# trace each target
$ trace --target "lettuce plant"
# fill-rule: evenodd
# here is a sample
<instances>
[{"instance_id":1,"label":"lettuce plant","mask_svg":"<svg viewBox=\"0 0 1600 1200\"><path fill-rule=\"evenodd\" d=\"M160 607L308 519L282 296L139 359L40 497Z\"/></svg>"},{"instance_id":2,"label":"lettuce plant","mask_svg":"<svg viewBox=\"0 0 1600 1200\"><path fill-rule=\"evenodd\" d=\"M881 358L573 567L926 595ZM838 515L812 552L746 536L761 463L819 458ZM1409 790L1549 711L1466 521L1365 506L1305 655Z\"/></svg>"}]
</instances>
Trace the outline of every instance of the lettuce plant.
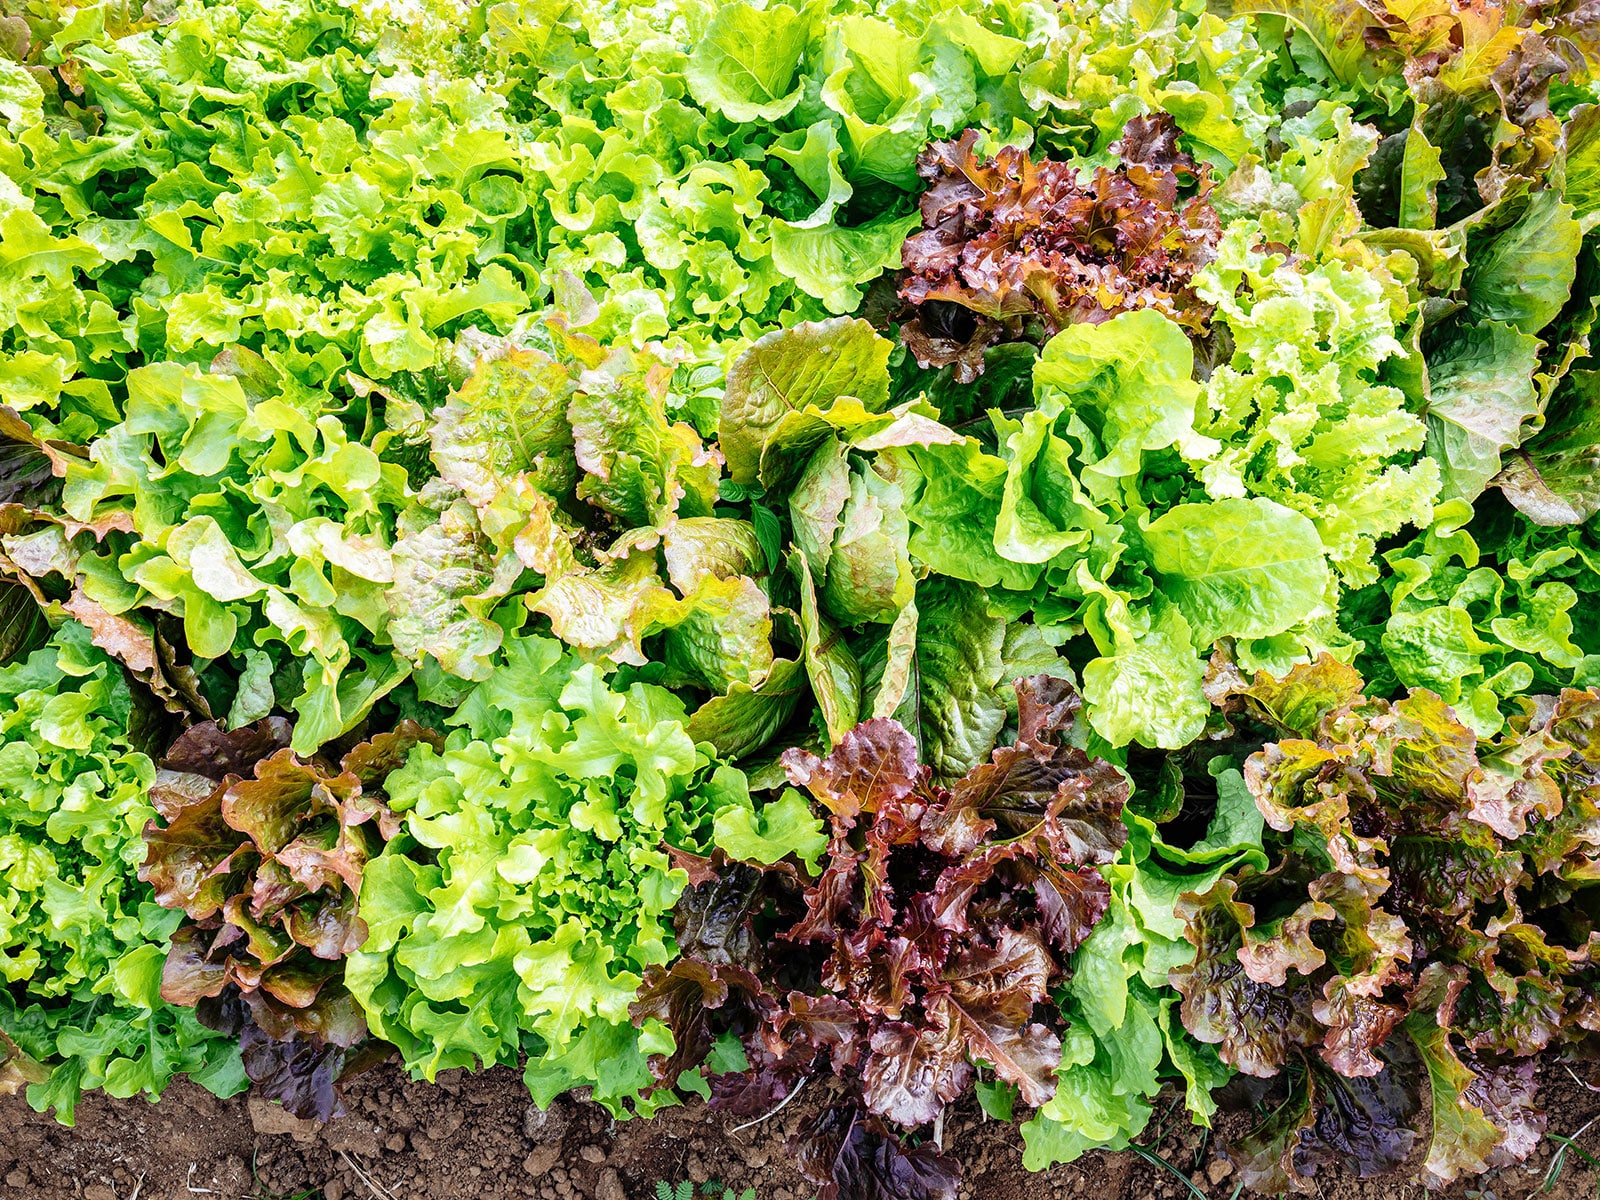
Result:
<instances>
[{"instance_id":1,"label":"lettuce plant","mask_svg":"<svg viewBox=\"0 0 1600 1200\"><path fill-rule=\"evenodd\" d=\"M1104 322L1117 313L1152 308L1194 328L1203 328L1207 313L1190 286L1196 271L1212 258L1221 226L1208 201L1209 171L1177 147L1179 131L1169 113L1131 119L1113 150L1121 159L1117 169L1098 168L1085 179L1071 162L1031 161L1025 150L1005 146L990 160L975 154L979 130L968 130L959 141L932 144L918 159L918 169L929 185L920 202L923 229L906 238L902 253L905 271L898 293L916 313L901 329L902 337L922 367L953 365L957 382L969 382L984 369L983 352L991 343L1030 335L1043 342L1069 324Z\"/></svg>"},{"instance_id":2,"label":"lettuce plant","mask_svg":"<svg viewBox=\"0 0 1600 1200\"><path fill-rule=\"evenodd\" d=\"M1586 1037L1593 983L1589 952L1593 923L1587 890L1600 830L1594 801L1600 689L1525 697L1503 735L1479 739L1438 696L1421 688L1394 702L1366 699L1356 672L1326 658L1276 679L1262 672L1248 682L1229 661L1216 662L1214 694L1237 719L1264 724L1279 734L1245 762L1244 780L1272 831L1268 867L1246 865L1178 901L1196 959L1172 972L1185 1026L1237 1071L1260 1078L1288 1074L1288 1098L1237 1150L1246 1183L1263 1190L1310 1190L1319 1167L1340 1161L1364 1177L1399 1168L1418 1139L1427 1144L1423 1175L1438 1184L1525 1158L1537 1142L1545 1118L1534 1102L1533 1055ZM1432 1086L1431 1126L1417 1128L1423 1082Z\"/></svg>"},{"instance_id":3,"label":"lettuce plant","mask_svg":"<svg viewBox=\"0 0 1600 1200\"><path fill-rule=\"evenodd\" d=\"M137 732L148 720L117 664L91 644L89 629L68 621L43 648L0 670L6 714L0 728L0 955L0 1092L27 1085L28 1102L70 1124L81 1092L100 1087L113 1096L160 1095L176 1073L186 1073L220 1096L234 1094L247 1085L236 1044L201 1025L191 1010L169 1004L160 993L162 966L181 916L162 908L137 874L142 855L141 831L152 813L148 792L157 774Z\"/></svg>"},{"instance_id":4,"label":"lettuce plant","mask_svg":"<svg viewBox=\"0 0 1600 1200\"><path fill-rule=\"evenodd\" d=\"M582 1084L620 1116L634 1103L645 1114L673 1097L640 1098L650 1079L645 1055L671 1049L671 1035L659 1022L636 1031L627 1010L646 970L669 963L676 953L668 916L689 879L676 854L702 854L721 841L738 852L778 858L822 849L816 821L802 805L755 806L742 773L715 760L686 733L684 705L669 692L646 682L613 683L550 637L511 634L496 668L462 700L443 745L419 744L385 786L401 830L362 873L361 910L370 934L349 962L345 978L377 1035L396 1045L410 1071L430 1080L442 1069L527 1059L526 1080L541 1105Z\"/></svg>"},{"instance_id":5,"label":"lettuce plant","mask_svg":"<svg viewBox=\"0 0 1600 1200\"><path fill-rule=\"evenodd\" d=\"M892 450L910 524L909 553L933 571L1009 592L995 609L1031 613L1036 626L1079 620L1089 637L1082 667L1090 723L1106 741L1176 748L1199 734L1206 720L1201 657L1219 637L1233 637L1251 662L1284 664L1324 648L1355 652L1333 620L1344 582L1366 582L1376 539L1427 519L1439 476L1432 461L1417 461L1426 432L1399 389L1376 382L1379 366L1402 351L1394 325L1399 286L1380 264L1358 271L1338 261L1290 263L1258 245L1259 229L1246 220L1229 227L1215 261L1196 276L1195 289L1217 307L1212 322L1234 349L1202 385L1193 378L1194 350L1181 328L1154 308L1120 314L1101 324L1072 326L1050 340L1032 371L1033 406L990 414L986 435Z\"/></svg>"},{"instance_id":6,"label":"lettuce plant","mask_svg":"<svg viewBox=\"0 0 1600 1200\"><path fill-rule=\"evenodd\" d=\"M723 1034L742 1038L746 1067L711 1078L712 1105L739 1114L765 1111L820 1071L846 1081L849 1093L805 1132L799 1162L812 1182L846 1196L862 1185L835 1145L840 1138L873 1146L886 1181L903 1171L924 1172L953 1190L953 1167L924 1146L907 1153L885 1131L926 1126L973 1083L979 1066L993 1069L997 1081L983 1085L992 1104L1042 1106L1054 1096L1062 1049L1052 992L1109 904L1109 887L1095 866L1112 861L1127 835L1120 817L1128 783L1114 765L1091 758L1069 740L1082 701L1066 680L1041 675L1017 681L1018 740L947 786L917 762L915 739L891 718L869 719L848 732L825 759L796 748L782 758L790 779L827 812L831 835L821 873L803 880L792 861L761 866L727 861L695 863L698 885L680 899L676 916L682 957L673 965L652 967L631 1012L641 1027L664 1021L674 1033L675 1052L650 1063L658 1081L668 1083L715 1051ZM774 953L774 937L791 948Z\"/></svg>"},{"instance_id":7,"label":"lettuce plant","mask_svg":"<svg viewBox=\"0 0 1600 1200\"><path fill-rule=\"evenodd\" d=\"M341 980L344 958L363 944L368 930L357 909L363 869L398 828L381 795L384 779L418 742L439 739L409 720L350 749L336 766L321 757L303 761L291 748L288 721L270 718L226 733L213 722L193 726L168 748L149 796L158 814L142 832L147 851L138 876L152 885L157 902L190 918L174 935L162 971L161 996L170 1003L198 1006L202 1021L226 1033L241 1035L245 1068L260 1092L302 1117L323 1119L344 1111L337 1085L351 1051L366 1035L366 1022Z\"/></svg>"},{"instance_id":8,"label":"lettuce plant","mask_svg":"<svg viewBox=\"0 0 1600 1200\"><path fill-rule=\"evenodd\" d=\"M1457 501L1439 505L1426 532L1385 553L1382 580L1352 597L1340 619L1368 647L1358 661L1380 695L1397 688L1424 687L1440 695L1481 737L1501 733L1521 694L1591 686L1600 678L1600 639L1581 615L1600 595L1600 547L1592 526L1539 526L1488 494L1473 508Z\"/></svg>"},{"instance_id":9,"label":"lettuce plant","mask_svg":"<svg viewBox=\"0 0 1600 1200\"><path fill-rule=\"evenodd\" d=\"M308 755L382 707L408 704L412 671L459 638L438 668L471 681L485 672L493 635L477 617L520 582L515 562L487 559L448 488L419 495L431 475L450 476L448 444L523 414L463 414L479 402L452 395L481 349L551 303L581 309L607 346L670 342L652 402L710 425L726 347L771 326L855 308L863 284L897 261L922 143L999 117L978 96L1039 48L957 11L872 18L781 6L784 20L746 5L578 6L560 21L506 2L426 46L332 0L180 6L158 21L92 5L17 18L17 56L0 59L6 119L0 142L0 216L7 248L0 262L0 397L55 448L64 493L28 573L59 580L89 621L118 628L102 638L193 717L243 725L278 710L294 714L295 750ZM710 598L702 614L733 607L759 626L748 586ZM621 493L599 502L625 528L648 523ZM736 66L752 38L773 73L757 81ZM764 669L758 660L745 678L711 681L758 688ZM442 43L453 70L436 72ZM447 448L429 462L431 434Z\"/></svg>"}]
</instances>

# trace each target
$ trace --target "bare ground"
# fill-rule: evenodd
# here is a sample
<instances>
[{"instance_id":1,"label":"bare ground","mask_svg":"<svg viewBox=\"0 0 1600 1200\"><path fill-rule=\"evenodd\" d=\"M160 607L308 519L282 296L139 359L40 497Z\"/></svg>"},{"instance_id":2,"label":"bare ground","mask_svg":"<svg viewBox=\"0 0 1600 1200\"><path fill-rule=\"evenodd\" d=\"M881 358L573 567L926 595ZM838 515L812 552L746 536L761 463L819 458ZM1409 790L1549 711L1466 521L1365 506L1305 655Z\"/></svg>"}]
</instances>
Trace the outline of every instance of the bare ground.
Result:
<instances>
[{"instance_id":1,"label":"bare ground","mask_svg":"<svg viewBox=\"0 0 1600 1200\"><path fill-rule=\"evenodd\" d=\"M0 1097L0 1200L641 1200L654 1200L656 1180L717 1180L736 1189L753 1187L761 1200L810 1200L814 1192L791 1167L783 1144L805 1116L801 1102L759 1125L739 1132L697 1102L646 1121L613 1122L598 1106L563 1099L546 1115L532 1107L517 1073L505 1069L442 1077L439 1087L411 1082L390 1066L356 1079L348 1091L350 1116L323 1126L295 1121L278 1108L240 1097L221 1102L186 1082L174 1086L159 1105L91 1096L81 1105L75 1130L33 1113L16 1097ZM943 1128L945 1146L964 1164L963 1200L1233 1200L1237 1181L1219 1141L1249 1124L1246 1114L1223 1118L1215 1135L1192 1127L1175 1112L1154 1124L1145 1140L1161 1163L1135 1154L1096 1153L1038 1176L1022 1170L1019 1141L1012 1127L989 1121L969 1102L955 1109ZM1543 1194L1557 1200L1600 1198L1600 1182L1582 1155L1571 1151L1552 1169L1560 1144L1549 1139L1529 1163L1451 1192L1462 1200L1522 1200ZM1551 1133L1572 1135L1600 1113L1600 1096L1562 1066L1545 1072ZM1318 1193L1329 1200L1412 1200L1428 1194L1412 1184L1370 1183L1334 1176L1320 1182ZM1578 1143L1600 1156L1600 1121Z\"/></svg>"}]
</instances>

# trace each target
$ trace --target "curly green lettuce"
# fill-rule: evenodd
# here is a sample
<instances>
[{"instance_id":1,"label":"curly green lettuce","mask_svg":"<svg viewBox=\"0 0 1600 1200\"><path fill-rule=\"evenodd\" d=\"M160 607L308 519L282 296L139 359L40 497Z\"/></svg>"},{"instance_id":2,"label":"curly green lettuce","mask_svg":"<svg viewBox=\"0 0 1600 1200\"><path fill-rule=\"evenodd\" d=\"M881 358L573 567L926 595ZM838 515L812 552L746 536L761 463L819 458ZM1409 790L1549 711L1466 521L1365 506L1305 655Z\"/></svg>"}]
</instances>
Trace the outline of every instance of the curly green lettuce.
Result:
<instances>
[{"instance_id":1,"label":"curly green lettuce","mask_svg":"<svg viewBox=\"0 0 1600 1200\"><path fill-rule=\"evenodd\" d=\"M1378 690L1425 687L1442 696L1481 737L1500 733L1522 694L1600 683L1600 633L1582 615L1600 601L1600 540L1593 521L1577 526L1540 526L1487 494L1474 509L1460 500L1438 505L1427 531L1382 555L1386 568L1379 583L1354 595L1340 619L1367 645L1360 662Z\"/></svg>"},{"instance_id":2,"label":"curly green lettuce","mask_svg":"<svg viewBox=\"0 0 1600 1200\"><path fill-rule=\"evenodd\" d=\"M130 665L150 672L193 717L245 724L279 710L295 716L295 750L303 754L356 727L378 706L462 689L435 676L480 679L496 646L487 614L501 596L538 587L465 525L456 494L423 490L435 473L481 504L482 461L429 454L430 445L483 437L537 440L512 412L484 422L454 390L486 351L540 343L528 320L553 298L608 346L667 341L651 403L709 426L723 361L758 330L857 306L863 283L898 262L921 143L970 123L1010 126L978 93L1014 70L1025 43L966 14L906 10L885 18L697 2L579 8L554 21L531 5L501 3L428 43L332 0L187 4L148 18L98 6L35 12L19 22L18 61L0 61L5 128L0 137L0 396L52 450L65 492L28 571L52 579ZM576 456L598 485L582 495L627 528L661 521L676 481L636 469L662 447L608 444L578 432ZM683 651L711 688L761 685L759 661L745 679ZM759 626L749 591L706 598L701 616L732 605ZM559 572L529 536L524 546L549 584ZM603 407L572 420L602 434L610 417ZM741 68L752 52L764 63L760 77ZM440 12L414 26L439 31Z\"/></svg>"},{"instance_id":3,"label":"curly green lettuce","mask_svg":"<svg viewBox=\"0 0 1600 1200\"><path fill-rule=\"evenodd\" d=\"M527 1052L526 1082L542 1105L569 1088L591 1084L594 1098L620 1116L674 1102L671 1092L640 1098L652 1082L647 1056L671 1051L671 1034L657 1021L635 1030L627 1012L647 968L668 964L676 955L670 913L690 877L674 853L703 854L722 843L734 853L775 860L795 851L815 857L822 847L820 822L795 805L756 808L742 773L715 760L686 733L684 705L668 691L648 683L611 680L548 637L509 634L497 668L462 701L442 750L420 745L386 782L389 804L404 826L362 874L361 911L370 935L348 962L344 981L365 1010L372 1032L397 1045L409 1071L428 1080L448 1068L516 1061Z\"/></svg>"},{"instance_id":4,"label":"curly green lettuce","mask_svg":"<svg viewBox=\"0 0 1600 1200\"><path fill-rule=\"evenodd\" d=\"M7 1092L26 1082L29 1104L71 1125L81 1092L99 1088L115 1096L159 1096L175 1075L187 1074L218 1095L232 1095L247 1086L236 1044L202 1026L191 1011L165 1003L160 994L163 961L181 915L162 908L137 873L144 854L139 832L154 814L146 794L157 772L130 733L141 715L120 667L91 644L89 629L69 621L44 648L0 670L0 927L0 1086Z\"/></svg>"}]
</instances>

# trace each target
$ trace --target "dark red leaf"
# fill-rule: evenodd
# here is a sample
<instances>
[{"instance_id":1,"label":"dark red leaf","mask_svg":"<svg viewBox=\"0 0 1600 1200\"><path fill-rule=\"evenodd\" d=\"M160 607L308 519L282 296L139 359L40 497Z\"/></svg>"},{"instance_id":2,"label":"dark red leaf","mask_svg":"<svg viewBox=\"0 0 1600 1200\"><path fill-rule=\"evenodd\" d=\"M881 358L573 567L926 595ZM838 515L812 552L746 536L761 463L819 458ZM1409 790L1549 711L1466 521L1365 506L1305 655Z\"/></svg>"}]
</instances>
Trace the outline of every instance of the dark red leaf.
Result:
<instances>
[{"instance_id":1,"label":"dark red leaf","mask_svg":"<svg viewBox=\"0 0 1600 1200\"><path fill-rule=\"evenodd\" d=\"M1041 916L1042 929L1059 955L1069 955L1077 950L1093 931L1109 907L1110 889L1103 876L1092 868L1065 870L1052 867L1039 875L1032 885Z\"/></svg>"},{"instance_id":2,"label":"dark red leaf","mask_svg":"<svg viewBox=\"0 0 1600 1200\"><path fill-rule=\"evenodd\" d=\"M785 1011L776 1018L774 1030L792 1046L804 1046L814 1050L828 1050L834 1072L838 1074L854 1063L858 1050L858 1034L859 1014L856 1007L841 997L829 995L812 996L793 990L786 999Z\"/></svg>"},{"instance_id":3,"label":"dark red leaf","mask_svg":"<svg viewBox=\"0 0 1600 1200\"><path fill-rule=\"evenodd\" d=\"M1197 947L1193 963L1170 971L1171 984L1184 996L1180 1012L1185 1027L1201 1042L1217 1045L1221 1060L1247 1075L1272 1077L1289 1059L1294 1049L1321 1041L1321 1033L1311 1016L1311 989L1303 981L1292 988L1259 983L1250 978L1238 957L1244 930L1255 924L1252 907L1235 899L1237 884L1225 876L1204 894L1184 893L1179 900L1176 914L1185 921L1188 940Z\"/></svg>"},{"instance_id":4,"label":"dark red leaf","mask_svg":"<svg viewBox=\"0 0 1600 1200\"><path fill-rule=\"evenodd\" d=\"M1080 695L1070 682L1055 676L1041 674L1016 680L1014 686L1018 704L1018 729L1017 742L1039 747L1042 751L1053 750L1062 734L1069 730L1082 704Z\"/></svg>"},{"instance_id":5,"label":"dark red leaf","mask_svg":"<svg viewBox=\"0 0 1600 1200\"><path fill-rule=\"evenodd\" d=\"M710 1015L728 1003L731 994L752 1013L752 1024L773 1006L759 980L743 967L727 965L715 967L694 959L681 958L669 968L649 967L636 999L628 1008L635 1025L653 1017L669 1027L676 1044L671 1056L654 1055L649 1062L655 1080L672 1087L683 1072L702 1063L718 1036Z\"/></svg>"},{"instance_id":6,"label":"dark red leaf","mask_svg":"<svg viewBox=\"0 0 1600 1200\"><path fill-rule=\"evenodd\" d=\"M1019 994L1032 1003L1042 1002L1048 994L1048 984L1059 971L1039 935L1031 930L1021 932L1003 927L994 946L969 941L952 954L939 977L950 987L952 997L961 1004L989 1003L1009 993Z\"/></svg>"},{"instance_id":7,"label":"dark red leaf","mask_svg":"<svg viewBox=\"0 0 1600 1200\"><path fill-rule=\"evenodd\" d=\"M1120 140L1111 144L1110 150L1129 164L1138 164L1162 170L1172 170L1192 178L1199 172L1194 159L1178 147L1179 130L1171 114L1159 112L1146 117L1134 117L1127 122Z\"/></svg>"},{"instance_id":8,"label":"dark red leaf","mask_svg":"<svg viewBox=\"0 0 1600 1200\"><path fill-rule=\"evenodd\" d=\"M175 772L196 774L218 783L231 775L244 775L250 772L256 763L289 745L292 729L291 723L281 717L270 716L253 724L226 731L215 721L207 721L190 727L169 747L160 764L163 769Z\"/></svg>"},{"instance_id":9,"label":"dark red leaf","mask_svg":"<svg viewBox=\"0 0 1600 1200\"><path fill-rule=\"evenodd\" d=\"M674 920L679 950L682 955L713 965L736 964L757 968L764 959L764 950L752 923L766 901L763 872L741 863L725 863L720 873L710 873L706 880L685 891L674 910Z\"/></svg>"},{"instance_id":10,"label":"dark red leaf","mask_svg":"<svg viewBox=\"0 0 1600 1200\"><path fill-rule=\"evenodd\" d=\"M853 1108L825 1110L796 1140L796 1161L802 1174L819 1189L815 1200L955 1200L960 1170L953 1161L942 1157L930 1142L908 1151L875 1119Z\"/></svg>"},{"instance_id":11,"label":"dark red leaf","mask_svg":"<svg viewBox=\"0 0 1600 1200\"><path fill-rule=\"evenodd\" d=\"M971 1080L974 1071L966 1059L966 1047L959 1031L947 1025L936 1024L919 1028L903 1022L891 1021L880 1024L872 1035L870 1051L862 1067L862 1092L868 1109L910 1129L933 1121L947 1103L955 1099Z\"/></svg>"},{"instance_id":12,"label":"dark red leaf","mask_svg":"<svg viewBox=\"0 0 1600 1200\"><path fill-rule=\"evenodd\" d=\"M1176 128L1164 114L1131 122L1121 142L1125 164L1116 170L1096 169L1086 180L1077 168L1050 160L1035 162L1021 148L1004 147L989 161L976 158L977 130L969 130L957 141L931 143L918 158L918 172L930 185L920 201L923 229L904 240L900 296L917 312L901 329L906 344L924 368L954 364L958 382L971 382L983 369L983 348L998 341L1049 337L1071 323L1100 323L1120 312L1152 307L1200 332L1210 311L1191 290L1194 273L1212 258L1221 224L1206 198L1210 188L1208 169L1177 149ZM1179 193L1193 185L1198 193L1184 201Z\"/></svg>"},{"instance_id":13,"label":"dark red leaf","mask_svg":"<svg viewBox=\"0 0 1600 1200\"><path fill-rule=\"evenodd\" d=\"M991 1065L998 1076L1015 1086L1024 1102L1035 1107L1045 1104L1056 1092L1055 1072L1061 1062L1061 1044L1056 1034L1041 1024L1026 1022L1033 1005L1021 992L995 993L962 1001L952 998L935 1002L934 1011L942 1011L965 1043L970 1059Z\"/></svg>"},{"instance_id":14,"label":"dark red leaf","mask_svg":"<svg viewBox=\"0 0 1600 1200\"><path fill-rule=\"evenodd\" d=\"M181 908L194 920L204 919L217 912L227 898L232 886L228 875L220 870L240 847L240 838L221 816L220 796L208 793L181 810L164 826L152 819L143 833L147 856L138 873L141 880L152 884L157 902L167 908Z\"/></svg>"}]
</instances>

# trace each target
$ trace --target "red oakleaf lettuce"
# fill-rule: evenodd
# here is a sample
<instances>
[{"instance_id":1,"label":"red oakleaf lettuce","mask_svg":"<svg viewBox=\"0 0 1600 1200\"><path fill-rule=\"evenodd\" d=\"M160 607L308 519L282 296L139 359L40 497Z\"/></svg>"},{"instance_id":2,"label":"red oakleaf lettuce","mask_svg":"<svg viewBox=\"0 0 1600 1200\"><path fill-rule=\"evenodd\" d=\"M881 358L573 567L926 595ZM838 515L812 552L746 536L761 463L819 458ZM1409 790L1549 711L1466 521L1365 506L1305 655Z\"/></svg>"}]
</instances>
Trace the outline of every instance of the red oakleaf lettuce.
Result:
<instances>
[{"instance_id":1,"label":"red oakleaf lettuce","mask_svg":"<svg viewBox=\"0 0 1600 1200\"><path fill-rule=\"evenodd\" d=\"M246 1069L259 1091L303 1117L325 1118L343 1110L336 1085L351 1050L367 1038L366 1020L342 982L344 956L361 947L367 932L357 910L362 868L398 827L382 796L383 780L418 742L442 745L438 736L409 720L350 749L336 765L317 755L305 760L290 749L291 727L281 718L273 717L227 732L211 721L188 729L167 751L150 797L160 817L145 828L146 858L138 873L165 908L181 908L192 922L175 932L163 972L161 996L170 1003L195 1006L212 1027L240 1035Z\"/></svg>"},{"instance_id":2,"label":"red oakleaf lettuce","mask_svg":"<svg viewBox=\"0 0 1600 1200\"><path fill-rule=\"evenodd\" d=\"M1168 114L1131 119L1115 149L1123 161L1117 169L1098 168L1086 176L1070 163L1048 160L1032 161L1024 149L1005 146L990 160L975 153L980 131L970 129L957 141L931 143L917 159L918 173L929 183L920 203L924 228L904 241L901 297L916 313L901 330L907 345L924 368L954 364L958 381L969 382L984 370L984 349L998 342L1025 339L1041 343L1071 323L1102 323L1118 313L1152 307L1194 330L1202 330L1208 311L1189 286L1195 272L1209 261L1220 234L1220 222L1209 202L1210 170L1177 148L1177 127Z\"/></svg>"},{"instance_id":3,"label":"red oakleaf lettuce","mask_svg":"<svg viewBox=\"0 0 1600 1200\"><path fill-rule=\"evenodd\" d=\"M903 1153L887 1130L927 1125L972 1084L978 1064L993 1070L1026 1105L1041 1106L1054 1094L1061 1056L1060 1015L1049 993L1107 908L1109 888L1095 867L1112 860L1127 837L1121 814L1129 787L1121 772L1071 744L1081 700L1067 682L1044 674L1017 681L1018 741L948 786L936 785L910 734L892 719L869 720L848 731L826 759L796 748L781 759L791 779L828 813L832 838L822 872L806 885L793 867L725 863L684 894L675 913L681 960L650 973L632 1010L636 1022L655 1016L673 1029L677 1050L651 1064L659 1081L670 1082L703 1060L719 1038L741 1040L749 1068L711 1079L712 1106L737 1113L758 1113L789 1096L813 1074L831 1074L846 1083L849 1106L826 1114L801 1147L809 1178L838 1197L950 1195L954 1172L923 1149Z\"/></svg>"},{"instance_id":4,"label":"red oakleaf lettuce","mask_svg":"<svg viewBox=\"0 0 1600 1200\"><path fill-rule=\"evenodd\" d=\"M1177 910L1197 951L1193 964L1172 971L1186 1028L1241 1072L1260 1077L1292 1075L1291 1099L1237 1149L1247 1183L1266 1190L1310 1190L1309 1178L1322 1160L1351 1161L1363 1176L1401 1167L1411 1144L1395 1128L1423 1107L1416 1093L1426 1078L1434 1097L1423 1176L1435 1184L1523 1160L1537 1143L1544 1119L1534 1099L1533 1056L1549 1047L1584 1043L1592 1037L1595 984L1594 852L1600 844L1600 688L1525 699L1505 734L1479 738L1437 695L1418 688L1395 702L1365 699L1350 668L1326 660L1248 682L1219 654L1207 688L1232 721L1279 734L1245 762L1244 778L1267 824L1280 833L1271 870L1242 867L1203 892L1182 895ZM1387 1121L1389 1141L1372 1140Z\"/></svg>"}]
</instances>

